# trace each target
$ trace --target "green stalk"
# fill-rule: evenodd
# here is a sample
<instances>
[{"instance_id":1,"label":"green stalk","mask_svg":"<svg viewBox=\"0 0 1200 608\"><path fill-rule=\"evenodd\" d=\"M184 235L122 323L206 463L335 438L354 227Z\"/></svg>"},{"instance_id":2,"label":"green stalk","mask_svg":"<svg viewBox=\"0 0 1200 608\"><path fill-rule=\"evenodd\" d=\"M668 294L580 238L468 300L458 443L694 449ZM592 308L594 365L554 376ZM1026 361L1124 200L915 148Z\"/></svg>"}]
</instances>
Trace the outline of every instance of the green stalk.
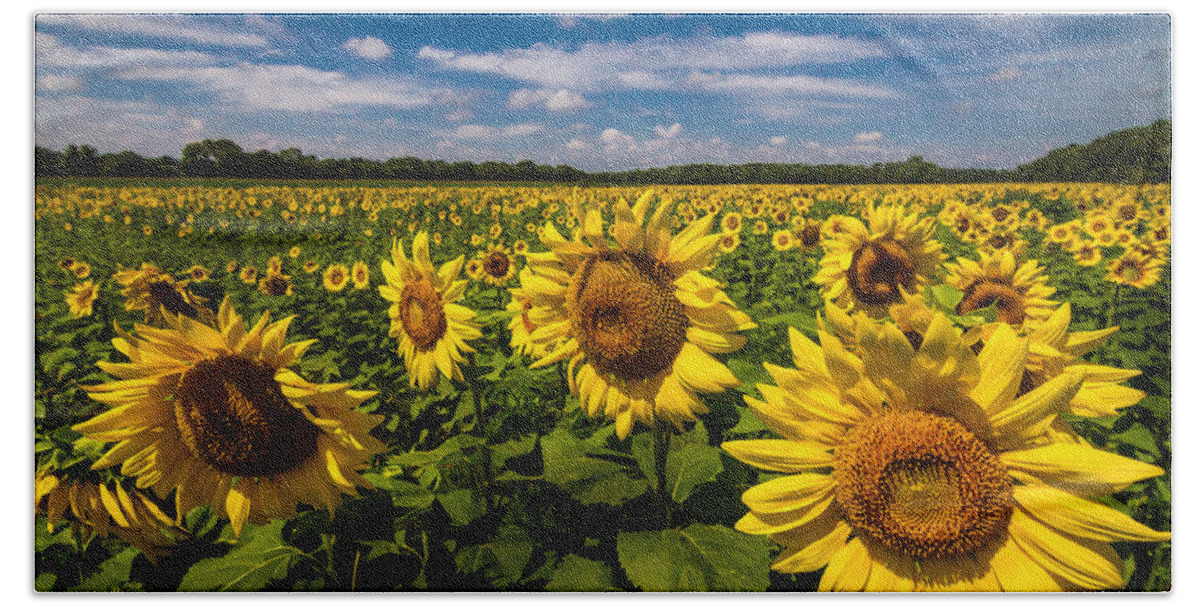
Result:
<instances>
[{"instance_id":1,"label":"green stalk","mask_svg":"<svg viewBox=\"0 0 1200 608\"><path fill-rule=\"evenodd\" d=\"M671 499L666 490L666 463L670 445L671 428L662 421L656 421L653 428L652 443L654 456L655 488L662 528L666 529L671 527Z\"/></svg>"}]
</instances>

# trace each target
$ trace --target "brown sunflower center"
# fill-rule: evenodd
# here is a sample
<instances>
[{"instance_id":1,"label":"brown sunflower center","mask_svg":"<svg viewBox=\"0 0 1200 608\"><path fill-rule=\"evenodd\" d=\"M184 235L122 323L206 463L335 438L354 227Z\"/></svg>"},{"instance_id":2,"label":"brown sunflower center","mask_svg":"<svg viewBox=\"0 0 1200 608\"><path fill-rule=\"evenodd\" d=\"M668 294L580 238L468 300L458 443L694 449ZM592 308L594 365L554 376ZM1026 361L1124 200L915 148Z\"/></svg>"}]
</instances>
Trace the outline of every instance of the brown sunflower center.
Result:
<instances>
[{"instance_id":1,"label":"brown sunflower center","mask_svg":"<svg viewBox=\"0 0 1200 608\"><path fill-rule=\"evenodd\" d=\"M149 283L146 288L152 300L151 304L156 309L161 306L171 313L177 315L183 315L195 319L200 315L195 307L188 303L178 288L169 281L157 280Z\"/></svg>"},{"instance_id":2,"label":"brown sunflower center","mask_svg":"<svg viewBox=\"0 0 1200 608\"><path fill-rule=\"evenodd\" d=\"M1144 274L1144 270L1141 265L1134 261L1127 260L1123 260L1117 264L1116 274L1125 281L1130 282L1135 282L1141 279Z\"/></svg>"},{"instance_id":3,"label":"brown sunflower center","mask_svg":"<svg viewBox=\"0 0 1200 608\"><path fill-rule=\"evenodd\" d=\"M883 305L899 301L901 294L901 287L911 289L915 282L914 266L908 253L898 242L888 239L882 239L866 243L853 254L847 278L850 289L858 301L868 305Z\"/></svg>"},{"instance_id":4,"label":"brown sunflower center","mask_svg":"<svg viewBox=\"0 0 1200 608\"><path fill-rule=\"evenodd\" d=\"M285 277L278 275L271 275L263 280L263 290L267 295L276 296L282 296L287 294L287 291L290 286L290 281Z\"/></svg>"},{"instance_id":5,"label":"brown sunflower center","mask_svg":"<svg viewBox=\"0 0 1200 608\"><path fill-rule=\"evenodd\" d=\"M1119 207L1118 210L1118 217L1124 221L1130 221L1136 218L1138 209L1135 206L1126 204Z\"/></svg>"},{"instance_id":6,"label":"brown sunflower center","mask_svg":"<svg viewBox=\"0 0 1200 608\"><path fill-rule=\"evenodd\" d=\"M574 332L588 358L597 369L625 381L635 381L651 378L670 367L681 350L686 337L688 322L683 305L674 294L673 275L669 269L643 254L610 253L593 256L583 264L572 279L570 308Z\"/></svg>"},{"instance_id":7,"label":"brown sunflower center","mask_svg":"<svg viewBox=\"0 0 1200 608\"><path fill-rule=\"evenodd\" d=\"M286 399L274 377L274 371L269 365L235 355L225 355L195 364L181 377L174 402L176 423L181 441L198 457L217 470L228 474L251 477L270 476L294 469L315 452L318 429Z\"/></svg>"},{"instance_id":8,"label":"brown sunflower center","mask_svg":"<svg viewBox=\"0 0 1200 608\"><path fill-rule=\"evenodd\" d=\"M418 350L427 351L433 348L446 331L447 321L441 297L429 279L425 278L418 281L411 281L405 284L401 291L399 302L400 319L406 333L416 346Z\"/></svg>"},{"instance_id":9,"label":"brown sunflower center","mask_svg":"<svg viewBox=\"0 0 1200 608\"><path fill-rule=\"evenodd\" d=\"M1003 467L985 444L955 420L921 412L883 415L852 430L837 451L833 475L837 484L836 497L844 515L857 532L903 554L916 557L945 557L965 554L978 548L1004 528L1012 511L1012 485Z\"/></svg>"},{"instance_id":10,"label":"brown sunflower center","mask_svg":"<svg viewBox=\"0 0 1200 608\"><path fill-rule=\"evenodd\" d=\"M800 237L802 243L805 248L811 248L817 245L820 239L820 226L813 224L805 225Z\"/></svg>"},{"instance_id":11,"label":"brown sunflower center","mask_svg":"<svg viewBox=\"0 0 1200 608\"><path fill-rule=\"evenodd\" d=\"M1025 300L1022 294L1010 285L991 281L983 281L975 283L968 287L957 307L957 313L963 315L975 310L985 308L994 304L997 311L997 317L1001 320L1012 325L1019 325L1023 323L1026 317Z\"/></svg>"},{"instance_id":12,"label":"brown sunflower center","mask_svg":"<svg viewBox=\"0 0 1200 608\"><path fill-rule=\"evenodd\" d=\"M506 276L510 266L510 262L508 256L499 251L492 251L483 261L483 268L486 273L495 278L502 278Z\"/></svg>"}]
</instances>

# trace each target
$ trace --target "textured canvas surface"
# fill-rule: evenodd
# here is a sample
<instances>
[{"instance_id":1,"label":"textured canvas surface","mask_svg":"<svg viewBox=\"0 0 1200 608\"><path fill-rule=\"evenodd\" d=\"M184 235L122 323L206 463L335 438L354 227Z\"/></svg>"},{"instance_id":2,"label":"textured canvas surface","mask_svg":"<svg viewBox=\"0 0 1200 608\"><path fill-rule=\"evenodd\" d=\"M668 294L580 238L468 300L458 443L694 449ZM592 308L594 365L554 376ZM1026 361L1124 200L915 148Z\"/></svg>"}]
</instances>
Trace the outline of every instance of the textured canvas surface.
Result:
<instances>
[{"instance_id":1,"label":"textured canvas surface","mask_svg":"<svg viewBox=\"0 0 1200 608\"><path fill-rule=\"evenodd\" d=\"M35 18L35 589L39 591L1164 591L1171 588L1171 18L1164 14L227 15L43 14Z\"/></svg>"}]
</instances>

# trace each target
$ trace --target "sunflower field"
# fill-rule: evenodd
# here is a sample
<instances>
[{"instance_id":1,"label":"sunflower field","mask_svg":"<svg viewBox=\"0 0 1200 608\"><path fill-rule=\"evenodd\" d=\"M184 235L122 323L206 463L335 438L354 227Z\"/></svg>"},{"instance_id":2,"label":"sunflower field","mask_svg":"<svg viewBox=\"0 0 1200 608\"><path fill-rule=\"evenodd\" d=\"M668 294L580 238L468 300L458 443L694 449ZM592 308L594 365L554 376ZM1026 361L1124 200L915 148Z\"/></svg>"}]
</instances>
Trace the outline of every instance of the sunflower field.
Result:
<instances>
[{"instance_id":1,"label":"sunflower field","mask_svg":"<svg viewBox=\"0 0 1200 608\"><path fill-rule=\"evenodd\" d=\"M971 591L1165 590L1171 587L1170 186L1081 184L667 186L652 188L428 184L40 179L36 187L35 588L40 591L332 591L483 590L568 591Z\"/></svg>"}]
</instances>

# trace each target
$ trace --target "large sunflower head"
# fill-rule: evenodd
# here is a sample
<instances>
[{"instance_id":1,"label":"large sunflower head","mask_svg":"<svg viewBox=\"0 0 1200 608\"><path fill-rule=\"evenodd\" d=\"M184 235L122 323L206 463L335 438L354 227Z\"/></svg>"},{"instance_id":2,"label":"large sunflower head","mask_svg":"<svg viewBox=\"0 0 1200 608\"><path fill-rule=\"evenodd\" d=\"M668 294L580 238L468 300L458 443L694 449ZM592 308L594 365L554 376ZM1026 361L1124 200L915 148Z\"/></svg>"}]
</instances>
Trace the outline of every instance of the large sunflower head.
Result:
<instances>
[{"instance_id":1,"label":"large sunflower head","mask_svg":"<svg viewBox=\"0 0 1200 608\"><path fill-rule=\"evenodd\" d=\"M1099 450L1086 443L1057 440L1050 428L1081 388L1083 376L1065 373L1023 396L1016 397L1031 344L1001 323L978 355L944 315L935 315L918 349L892 323L858 323L859 356L847 350L836 336L821 331L819 345L793 329L791 336L795 369L765 365L777 384L759 386L764 400L746 398L753 411L782 438L725 442L723 448L742 461L783 475L750 488L742 497L750 511L735 526L745 533L769 535L785 548L772 567L785 573L824 569L819 589L845 591L1032 591L1116 589L1123 585L1123 564L1110 543L1124 541L1157 542L1170 539L1169 533L1155 531L1094 499L1163 473L1159 467Z\"/></svg>"},{"instance_id":2,"label":"large sunflower head","mask_svg":"<svg viewBox=\"0 0 1200 608\"><path fill-rule=\"evenodd\" d=\"M353 409L376 392L352 390L348 384L313 384L291 369L315 340L285 344L290 317L270 324L266 313L249 329L226 298L212 328L182 315L165 314L166 328L136 326L139 337L120 331L112 344L130 360L126 363L97 362L101 369L119 379L86 388L92 397L112 409L72 428L89 438L117 444L91 466L96 470L120 464L123 475L137 478L137 488L152 488L164 499L174 490L177 518L197 506L209 505L230 519L237 534L245 522L292 518L298 503L324 507L331 512L340 504L342 494L356 495L356 486L370 486L357 474L384 445L368 434L381 418L360 413Z\"/></svg>"},{"instance_id":3,"label":"large sunflower head","mask_svg":"<svg viewBox=\"0 0 1200 608\"><path fill-rule=\"evenodd\" d=\"M187 288L190 280L178 281L152 264L143 263L140 269L120 269L112 277L123 288L120 294L126 297L125 310L140 310L144 312L146 323L163 324L167 315L182 315L210 325L213 321L213 313L205 306L207 300L190 292Z\"/></svg>"},{"instance_id":4,"label":"large sunflower head","mask_svg":"<svg viewBox=\"0 0 1200 608\"><path fill-rule=\"evenodd\" d=\"M573 212L582 224L577 237L569 242L548 222L541 242L551 251L527 254L528 268L521 273L522 291L531 304L525 313L534 329L529 340L550 350L533 365L539 366L567 359L571 388L592 417L603 415L616 420L618 437L625 438L638 420L650 426L662 418L678 426L708 410L696 394L718 392L737 385L736 377L711 354L730 352L741 347L745 339L734 332L756 327L721 289L721 285L701 272L715 257L721 234L711 234L713 215L698 220L673 237L670 233L670 204L665 202L650 214L650 193L645 193L631 206L623 199L613 205L612 243L607 238L600 209L573 203Z\"/></svg>"},{"instance_id":5,"label":"large sunflower head","mask_svg":"<svg viewBox=\"0 0 1200 608\"><path fill-rule=\"evenodd\" d=\"M407 258L401 245L397 242L391 249L392 261L381 263L386 284L378 286L381 296L392 304L389 309L391 321L390 335L399 338L399 352L407 367L411 385L427 390L436 383L439 372L449 379L464 380L458 364L465 363L464 352L475 352L466 342L482 336L474 311L455 302L463 296L468 282L458 278L464 264L463 256L445 263L435 271L430 258L428 233L422 232L415 237L412 247L412 259Z\"/></svg>"},{"instance_id":6,"label":"large sunflower head","mask_svg":"<svg viewBox=\"0 0 1200 608\"><path fill-rule=\"evenodd\" d=\"M999 319L1015 326L1032 325L1047 319L1056 303L1048 299L1057 290L1046 285L1047 278L1037 260L1028 260L1018 265L1018 260L1010 250L1001 249L988 253L981 253L978 261L960 257L956 263L947 264L948 275L945 282L963 292L963 297L958 305L957 314L964 314L995 304Z\"/></svg>"},{"instance_id":7,"label":"large sunflower head","mask_svg":"<svg viewBox=\"0 0 1200 608\"><path fill-rule=\"evenodd\" d=\"M281 273L269 273L260 280L258 285L259 291L265 295L274 296L289 296L293 294L293 286L290 280L290 275L285 275Z\"/></svg>"},{"instance_id":8,"label":"large sunflower head","mask_svg":"<svg viewBox=\"0 0 1200 608\"><path fill-rule=\"evenodd\" d=\"M910 213L900 206L886 206L865 210L868 226L853 218L842 218L840 230L826 243L826 252L820 263L820 269L813 280L821 286L824 297L845 308L862 310L876 318L885 316L890 305L901 301L904 292L916 293L937 273L945 257L940 243L932 238L935 227L934 218Z\"/></svg>"}]
</instances>

